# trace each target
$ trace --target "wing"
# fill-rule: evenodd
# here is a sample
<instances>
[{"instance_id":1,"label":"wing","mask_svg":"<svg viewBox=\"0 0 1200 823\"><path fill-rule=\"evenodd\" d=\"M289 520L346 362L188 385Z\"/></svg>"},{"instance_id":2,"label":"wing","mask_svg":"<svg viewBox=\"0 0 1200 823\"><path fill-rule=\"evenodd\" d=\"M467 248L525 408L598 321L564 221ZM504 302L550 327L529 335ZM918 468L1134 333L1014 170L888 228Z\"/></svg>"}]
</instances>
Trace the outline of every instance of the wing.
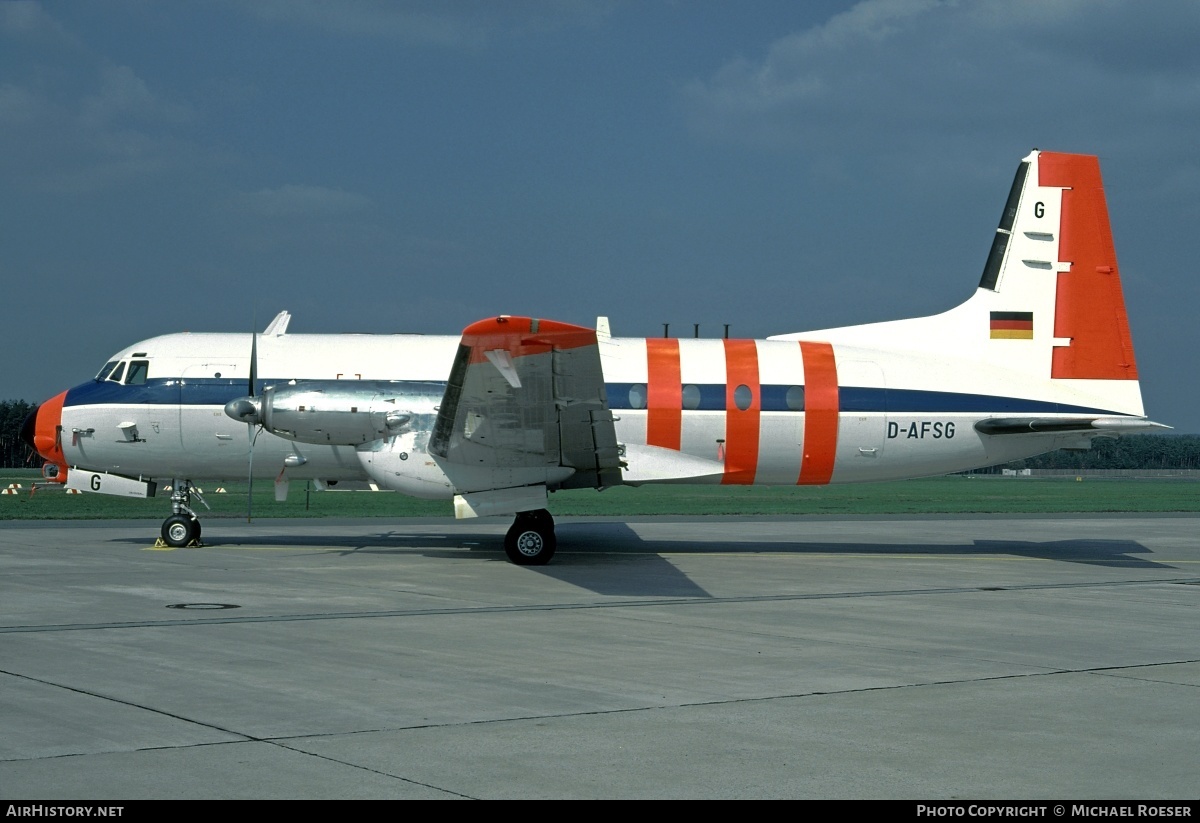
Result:
<instances>
[{"instance_id":1,"label":"wing","mask_svg":"<svg viewBox=\"0 0 1200 823\"><path fill-rule=\"evenodd\" d=\"M608 407L595 330L536 318L501 316L474 323L464 331L434 428L429 450L455 487L456 513L459 517L544 509L548 489L602 487L622 483L613 415Z\"/></svg>"}]
</instances>

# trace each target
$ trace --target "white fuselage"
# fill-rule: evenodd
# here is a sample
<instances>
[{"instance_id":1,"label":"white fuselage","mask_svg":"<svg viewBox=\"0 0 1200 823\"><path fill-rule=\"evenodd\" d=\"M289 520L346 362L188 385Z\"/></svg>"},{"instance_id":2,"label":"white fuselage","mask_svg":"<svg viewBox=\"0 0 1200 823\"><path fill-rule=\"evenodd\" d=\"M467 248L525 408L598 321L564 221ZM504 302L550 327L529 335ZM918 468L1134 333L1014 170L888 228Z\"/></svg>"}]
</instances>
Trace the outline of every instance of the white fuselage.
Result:
<instances>
[{"instance_id":1,"label":"white fuselage","mask_svg":"<svg viewBox=\"0 0 1200 823\"><path fill-rule=\"evenodd\" d=\"M855 482L939 474L1007 461L1067 445L1088 445L1083 435L986 437L973 424L994 415L1129 414L1139 410L1103 408L1082 380L1065 403L1063 381L1043 381L952 356L794 340L647 339L601 337L599 343L606 391L620 445L627 448L625 482L689 482L783 485ZM107 380L84 383L66 393L61 412L61 460L66 466L142 478L233 479L246 476L252 437L254 475L298 479L373 479L365 446L314 444L285 439L232 420L223 410L228 400L249 394L250 346L248 335L184 333L145 340L114 355L113 361L145 364L136 385ZM304 380L445 382L461 338L454 336L261 334L257 341L259 387ZM450 496L449 486L424 496Z\"/></svg>"}]
</instances>

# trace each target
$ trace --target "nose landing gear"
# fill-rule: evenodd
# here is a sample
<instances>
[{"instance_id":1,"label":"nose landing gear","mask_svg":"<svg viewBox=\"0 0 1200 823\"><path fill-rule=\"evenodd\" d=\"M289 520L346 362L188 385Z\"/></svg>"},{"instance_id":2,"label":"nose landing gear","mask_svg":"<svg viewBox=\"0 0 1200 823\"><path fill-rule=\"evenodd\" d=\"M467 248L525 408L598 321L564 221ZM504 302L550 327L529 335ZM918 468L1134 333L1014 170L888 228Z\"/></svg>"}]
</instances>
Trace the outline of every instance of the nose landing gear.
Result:
<instances>
[{"instance_id":1,"label":"nose landing gear","mask_svg":"<svg viewBox=\"0 0 1200 823\"><path fill-rule=\"evenodd\" d=\"M162 523L161 538L155 546L177 548L200 545L201 527L200 520L190 506L192 494L207 508L211 510L198 489L189 480L173 482L171 499L173 514Z\"/></svg>"}]
</instances>

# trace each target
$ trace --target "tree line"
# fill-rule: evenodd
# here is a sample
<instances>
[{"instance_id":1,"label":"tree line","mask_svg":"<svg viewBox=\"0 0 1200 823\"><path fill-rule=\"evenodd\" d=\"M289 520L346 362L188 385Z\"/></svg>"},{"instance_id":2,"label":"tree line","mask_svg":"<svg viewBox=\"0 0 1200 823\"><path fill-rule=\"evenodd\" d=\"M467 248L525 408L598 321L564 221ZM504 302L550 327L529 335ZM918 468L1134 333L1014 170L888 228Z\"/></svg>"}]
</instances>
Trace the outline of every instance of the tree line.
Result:
<instances>
[{"instance_id":1,"label":"tree line","mask_svg":"<svg viewBox=\"0 0 1200 823\"><path fill-rule=\"evenodd\" d=\"M1085 451L1061 450L1009 463L997 468L1065 469L1072 470L1131 469L1200 469L1200 435L1141 434L1124 436L1118 439L1098 438L1094 440L1092 448ZM20 438L20 428L35 405L22 400L0 402L0 468L40 468L42 462Z\"/></svg>"},{"instance_id":2,"label":"tree line","mask_svg":"<svg viewBox=\"0 0 1200 823\"><path fill-rule=\"evenodd\" d=\"M42 460L36 456L30 458L30 448L20 440L20 429L25 419L35 406L23 400L16 401L0 401L0 467L7 468L21 467L40 468Z\"/></svg>"},{"instance_id":3,"label":"tree line","mask_svg":"<svg viewBox=\"0 0 1200 823\"><path fill-rule=\"evenodd\" d=\"M1034 457L1012 462L996 468L1022 469L1099 470L1131 469L1135 470L1200 469L1200 435L1138 434L1112 438L1095 438L1089 450L1058 450Z\"/></svg>"}]
</instances>

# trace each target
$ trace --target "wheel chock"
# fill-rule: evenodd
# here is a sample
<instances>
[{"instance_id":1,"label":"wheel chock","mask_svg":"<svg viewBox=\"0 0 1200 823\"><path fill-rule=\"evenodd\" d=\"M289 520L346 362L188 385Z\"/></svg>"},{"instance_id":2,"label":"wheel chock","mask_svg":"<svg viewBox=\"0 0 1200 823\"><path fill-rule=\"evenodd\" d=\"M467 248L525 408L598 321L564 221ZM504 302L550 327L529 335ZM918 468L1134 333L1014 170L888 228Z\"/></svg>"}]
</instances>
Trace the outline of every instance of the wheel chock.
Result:
<instances>
[{"instance_id":1,"label":"wheel chock","mask_svg":"<svg viewBox=\"0 0 1200 823\"><path fill-rule=\"evenodd\" d=\"M171 549L175 548L168 544L160 538L157 538L153 547L155 549ZM206 546L198 539L193 539L185 546L182 548L200 548Z\"/></svg>"}]
</instances>

